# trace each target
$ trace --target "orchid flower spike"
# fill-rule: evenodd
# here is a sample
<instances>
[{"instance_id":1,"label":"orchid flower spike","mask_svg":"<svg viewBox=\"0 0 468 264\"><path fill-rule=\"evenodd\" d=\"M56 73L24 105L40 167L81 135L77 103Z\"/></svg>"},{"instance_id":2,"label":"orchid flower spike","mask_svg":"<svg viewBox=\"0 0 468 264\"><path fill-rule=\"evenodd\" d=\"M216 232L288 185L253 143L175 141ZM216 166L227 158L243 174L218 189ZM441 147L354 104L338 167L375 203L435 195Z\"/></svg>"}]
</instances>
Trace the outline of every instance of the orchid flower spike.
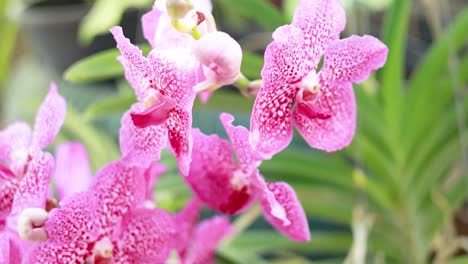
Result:
<instances>
[{"instance_id":1,"label":"orchid flower spike","mask_svg":"<svg viewBox=\"0 0 468 264\"><path fill-rule=\"evenodd\" d=\"M311 147L329 151L337 151L349 145L354 135L356 116L356 106L352 84L361 82L368 78L371 72L383 66L386 60L388 49L382 42L371 36L353 36L340 40L339 36L345 25L345 14L339 0L301 0L295 12L292 24L279 27L273 34L274 41L265 50L265 62L262 72L263 85L255 101L251 118L250 141L254 148L266 158L268 158L286 148L292 139L293 124ZM322 56L324 57L323 67L317 72Z\"/></svg>"},{"instance_id":2,"label":"orchid flower spike","mask_svg":"<svg viewBox=\"0 0 468 264\"><path fill-rule=\"evenodd\" d=\"M237 214L249 207L256 199L260 200L265 218L278 230L291 239L298 241L306 241L310 239L310 234L306 216L293 189L286 182L266 183L258 168L263 159L251 146L248 140L249 132L245 127L232 125L234 118L231 114L222 113L220 119L229 137L231 143L215 135L206 135L197 129L193 129L194 146L192 154L192 161L189 175L185 178L198 198L211 208L224 214ZM235 162L232 160L235 155Z\"/></svg>"}]
</instances>

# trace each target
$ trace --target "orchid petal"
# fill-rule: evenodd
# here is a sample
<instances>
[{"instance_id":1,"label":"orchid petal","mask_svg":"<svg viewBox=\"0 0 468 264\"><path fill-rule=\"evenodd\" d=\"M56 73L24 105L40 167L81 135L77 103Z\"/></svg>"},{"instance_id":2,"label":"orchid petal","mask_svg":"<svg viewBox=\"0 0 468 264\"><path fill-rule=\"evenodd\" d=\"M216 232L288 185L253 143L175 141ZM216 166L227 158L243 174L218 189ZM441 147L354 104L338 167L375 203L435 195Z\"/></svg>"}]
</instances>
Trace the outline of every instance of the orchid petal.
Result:
<instances>
[{"instance_id":1,"label":"orchid petal","mask_svg":"<svg viewBox=\"0 0 468 264\"><path fill-rule=\"evenodd\" d=\"M31 138L32 132L28 124L21 122L15 122L7 127L5 130L0 131L0 160L4 161L8 164L13 162L13 153L17 151L22 151L27 152L28 148L31 143Z\"/></svg>"},{"instance_id":2,"label":"orchid petal","mask_svg":"<svg viewBox=\"0 0 468 264\"><path fill-rule=\"evenodd\" d=\"M303 47L304 39L300 30L292 26L282 26L275 31L273 35L275 40L268 46L265 52L265 64L262 70L263 85L256 98L252 113L250 125L250 142L255 150L259 152L266 159L286 148L292 138L292 130L291 107L298 90L293 84L299 80L306 74L302 60L305 54Z\"/></svg>"},{"instance_id":3,"label":"orchid petal","mask_svg":"<svg viewBox=\"0 0 468 264\"><path fill-rule=\"evenodd\" d=\"M306 61L306 67L307 71L315 71L328 45L333 41L338 39L346 24L346 18L344 10L339 1L340 0L301 0L295 12L292 24L302 30L305 38L304 48L307 52Z\"/></svg>"},{"instance_id":4,"label":"orchid petal","mask_svg":"<svg viewBox=\"0 0 468 264\"><path fill-rule=\"evenodd\" d=\"M363 81L368 78L371 72L382 67L385 63L388 53L388 49L381 41L374 37L366 35L362 37L354 36L341 40L337 40L327 47L325 54L324 64L320 74L321 78L342 82L353 82L358 83Z\"/></svg>"},{"instance_id":5,"label":"orchid petal","mask_svg":"<svg viewBox=\"0 0 468 264\"><path fill-rule=\"evenodd\" d=\"M17 218L24 209L29 208L45 208L46 200L48 195L50 179L55 169L53 157L49 153L39 152L37 153L28 164L26 174L20 183L17 191L15 195L10 216L7 218L8 225L12 230L16 230L17 226Z\"/></svg>"},{"instance_id":6,"label":"orchid petal","mask_svg":"<svg viewBox=\"0 0 468 264\"><path fill-rule=\"evenodd\" d=\"M122 161L118 161L110 163L98 171L90 188L91 193L93 193L97 201L99 201L99 205L96 210L98 214L102 233L108 235L112 233L114 225L120 221L123 216L130 208L134 203L136 194L141 194L143 199L146 190L142 189L144 181L144 174L140 171L138 169L125 166Z\"/></svg>"},{"instance_id":7,"label":"orchid petal","mask_svg":"<svg viewBox=\"0 0 468 264\"><path fill-rule=\"evenodd\" d=\"M176 214L175 219L175 223L177 227L177 231L175 241L176 241L175 246L180 258L184 259L191 240L191 237L197 221L199 217L202 205L200 200L195 196L188 201L186 205L181 211Z\"/></svg>"},{"instance_id":8,"label":"orchid petal","mask_svg":"<svg viewBox=\"0 0 468 264\"><path fill-rule=\"evenodd\" d=\"M220 243L225 237L233 232L233 228L230 223L228 217L223 217L217 216L207 220L203 221L197 227L194 234L194 240L192 248L190 250L184 263L202 263L209 264L214 263L214 254L216 249Z\"/></svg>"},{"instance_id":9,"label":"orchid petal","mask_svg":"<svg viewBox=\"0 0 468 264\"><path fill-rule=\"evenodd\" d=\"M192 154L192 161L189 175L185 178L199 198L211 208L220 212L228 214L236 214L249 205L255 197L251 192L248 182L245 186L239 188L235 188L232 183L233 174L236 168L232 160L233 151L229 143L225 140L216 135L206 136L197 129L193 129L192 133L194 140L194 151Z\"/></svg>"},{"instance_id":10,"label":"orchid petal","mask_svg":"<svg viewBox=\"0 0 468 264\"><path fill-rule=\"evenodd\" d=\"M59 132L61 127L65 121L66 111L66 104L65 100L58 92L56 85L52 83L48 94L39 109L36 117L32 139L34 145L36 145L42 149L48 146L55 138Z\"/></svg>"},{"instance_id":11,"label":"orchid petal","mask_svg":"<svg viewBox=\"0 0 468 264\"><path fill-rule=\"evenodd\" d=\"M6 166L0 162L0 180L10 180L15 177L14 173Z\"/></svg>"},{"instance_id":12,"label":"orchid petal","mask_svg":"<svg viewBox=\"0 0 468 264\"><path fill-rule=\"evenodd\" d=\"M128 81L135 91L135 93L139 100L143 100L147 95L149 89L153 80L154 75L153 73L153 69L147 59L143 56L142 52L138 47L133 45L128 38L125 38L121 27L116 26L110 29L110 31L113 35L117 43L117 47L120 51L122 55L119 59L123 66L125 71L125 76Z\"/></svg>"},{"instance_id":13,"label":"orchid petal","mask_svg":"<svg viewBox=\"0 0 468 264\"><path fill-rule=\"evenodd\" d=\"M180 171L184 176L188 175L191 161L192 145L193 145L192 140L191 130L192 124L192 115L191 111L187 111L179 107L170 112L170 116L166 123L168 131L168 138L172 149L177 159L178 165Z\"/></svg>"},{"instance_id":14,"label":"orchid petal","mask_svg":"<svg viewBox=\"0 0 468 264\"><path fill-rule=\"evenodd\" d=\"M249 131L245 127L241 126L233 126L234 117L227 113L223 113L220 115L220 119L229 137L236 155L237 164L237 168L248 174L252 173L252 171L256 169L262 158L252 147L249 142Z\"/></svg>"},{"instance_id":15,"label":"orchid petal","mask_svg":"<svg viewBox=\"0 0 468 264\"><path fill-rule=\"evenodd\" d=\"M153 9L143 15L141 19L142 25L143 34L145 38L150 44L152 47L156 47L155 39L158 23L160 18L163 13L159 9L155 8L153 8Z\"/></svg>"},{"instance_id":16,"label":"orchid petal","mask_svg":"<svg viewBox=\"0 0 468 264\"><path fill-rule=\"evenodd\" d=\"M271 203L272 200L268 199L265 195L261 202L261 203L265 218L271 224L279 231L291 239L297 241L306 241L310 240L310 233L306 216L302 207L300 204L294 191L287 183L281 182L274 183L267 183L268 190L273 193L274 196L279 205L283 207L287 217L290 222L289 224L285 224L285 222L272 214L275 208L272 206L278 206Z\"/></svg>"},{"instance_id":17,"label":"orchid petal","mask_svg":"<svg viewBox=\"0 0 468 264\"><path fill-rule=\"evenodd\" d=\"M76 241L71 244L65 244L59 243L55 244L51 243L41 243L36 245L31 248L27 254L23 263L32 264L52 264L75 263L85 263L87 256L91 253L88 249L88 244L84 242L80 241Z\"/></svg>"},{"instance_id":18,"label":"orchid petal","mask_svg":"<svg viewBox=\"0 0 468 264\"><path fill-rule=\"evenodd\" d=\"M161 150L167 146L167 130L165 126L150 126L143 128L136 127L131 117L131 113L140 111L145 108L142 104L139 103L132 105L131 109L124 114L121 121L120 136L120 146L122 154L126 161L142 167L147 168L149 164L160 159Z\"/></svg>"},{"instance_id":19,"label":"orchid petal","mask_svg":"<svg viewBox=\"0 0 468 264\"><path fill-rule=\"evenodd\" d=\"M176 103L174 100L168 98L168 99L160 102L138 113L133 112L130 114L134 124L139 128L145 128L151 126L156 126L161 124L165 122L169 117L169 112L175 107Z\"/></svg>"},{"instance_id":20,"label":"orchid petal","mask_svg":"<svg viewBox=\"0 0 468 264\"><path fill-rule=\"evenodd\" d=\"M145 200L154 201L155 199L154 194L154 190L157 183L160 177L167 171L167 167L165 165L161 165L155 162L153 162L149 167L149 168L144 171L144 176L145 180L146 188Z\"/></svg>"},{"instance_id":21,"label":"orchid petal","mask_svg":"<svg viewBox=\"0 0 468 264\"><path fill-rule=\"evenodd\" d=\"M315 108L330 117L325 119L319 118L312 119L307 115L296 109L293 115L295 125L299 132L311 147L321 149L330 152L339 150L349 145L354 135L356 123L356 104L352 87L350 83L328 83L321 83L321 90L319 95L314 103Z\"/></svg>"},{"instance_id":22,"label":"orchid petal","mask_svg":"<svg viewBox=\"0 0 468 264\"><path fill-rule=\"evenodd\" d=\"M10 244L9 237L5 234L1 234L4 232L0 231L0 263L11 263L10 260Z\"/></svg>"},{"instance_id":23,"label":"orchid petal","mask_svg":"<svg viewBox=\"0 0 468 264\"><path fill-rule=\"evenodd\" d=\"M117 243L117 251L114 257L117 263L164 263L168 258L173 244L171 241L176 233L175 227L172 216L164 210L156 209L150 209L140 208L130 213L123 221L124 232L121 234Z\"/></svg>"},{"instance_id":24,"label":"orchid petal","mask_svg":"<svg viewBox=\"0 0 468 264\"><path fill-rule=\"evenodd\" d=\"M91 182L91 171L87 152L84 146L78 142L68 142L58 146L56 150L56 162L55 183L58 191L59 199L62 200L66 197L78 192L86 191Z\"/></svg>"},{"instance_id":25,"label":"orchid petal","mask_svg":"<svg viewBox=\"0 0 468 264\"><path fill-rule=\"evenodd\" d=\"M0 186L0 222L1 222L10 214L12 207L14 198L17 191L19 187L19 183L20 183L17 179L13 179L3 183ZM0 230L2 229L0 225Z\"/></svg>"}]
</instances>

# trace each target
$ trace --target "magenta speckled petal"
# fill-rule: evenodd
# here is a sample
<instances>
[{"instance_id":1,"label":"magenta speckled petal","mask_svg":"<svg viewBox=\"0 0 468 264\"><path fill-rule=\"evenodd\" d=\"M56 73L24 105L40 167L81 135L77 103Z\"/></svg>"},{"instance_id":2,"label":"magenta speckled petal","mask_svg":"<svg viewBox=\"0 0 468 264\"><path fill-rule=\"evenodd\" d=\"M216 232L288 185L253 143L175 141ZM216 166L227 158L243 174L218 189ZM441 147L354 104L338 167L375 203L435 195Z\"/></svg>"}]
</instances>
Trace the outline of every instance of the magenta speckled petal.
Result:
<instances>
[{"instance_id":1,"label":"magenta speckled petal","mask_svg":"<svg viewBox=\"0 0 468 264\"><path fill-rule=\"evenodd\" d=\"M220 212L228 214L236 214L249 205L255 197L252 193L252 191L248 185L238 189L233 186L232 181L233 174L236 169L232 159L233 151L229 143L225 140L216 135L206 136L197 129L193 129L192 133L194 140L194 151L192 154L192 161L189 175L185 178L199 198L211 208Z\"/></svg>"},{"instance_id":2,"label":"magenta speckled petal","mask_svg":"<svg viewBox=\"0 0 468 264\"><path fill-rule=\"evenodd\" d=\"M305 49L308 55L304 57L307 71L316 70L317 66L323 55L328 45L333 41L338 39L346 24L346 18L344 10L338 0L301 0L294 14L293 25L302 30L305 40Z\"/></svg>"},{"instance_id":3,"label":"magenta speckled petal","mask_svg":"<svg viewBox=\"0 0 468 264\"><path fill-rule=\"evenodd\" d=\"M181 259L185 258L189 244L190 246L191 237L197 221L199 217L202 205L200 200L195 196L190 199L182 210L175 215L175 222L177 229L175 240L175 247Z\"/></svg>"},{"instance_id":4,"label":"magenta speckled petal","mask_svg":"<svg viewBox=\"0 0 468 264\"><path fill-rule=\"evenodd\" d=\"M48 234L49 238L45 243L68 244L75 242L89 243L97 239L100 234L99 223L99 216L97 211L98 207L98 201L96 201L92 194L85 192L87 193L77 193L67 198L60 203L60 208L53 209L49 215L49 220L46 222L44 227Z\"/></svg>"},{"instance_id":5,"label":"magenta speckled petal","mask_svg":"<svg viewBox=\"0 0 468 264\"><path fill-rule=\"evenodd\" d=\"M25 264L53 264L76 263L85 263L86 259L92 252L87 248L88 244L80 241L76 241L70 244L66 243L59 243L55 244L51 243L43 243L33 246L27 254L26 259L22 261Z\"/></svg>"},{"instance_id":6,"label":"magenta speckled petal","mask_svg":"<svg viewBox=\"0 0 468 264\"><path fill-rule=\"evenodd\" d=\"M15 151L27 151L27 150L31 143L32 131L28 124L21 122L15 122L0 132L0 159L8 163L12 163L12 153Z\"/></svg>"},{"instance_id":7,"label":"magenta speckled petal","mask_svg":"<svg viewBox=\"0 0 468 264\"><path fill-rule=\"evenodd\" d=\"M130 213L124 220L122 225L124 229L118 240L114 256L116 263L164 263L168 258L173 245L172 240L176 232L173 217L165 211L160 209L148 209L140 208Z\"/></svg>"},{"instance_id":8,"label":"magenta speckled petal","mask_svg":"<svg viewBox=\"0 0 468 264\"><path fill-rule=\"evenodd\" d=\"M151 126L155 126L163 124L169 117L169 112L175 107L176 103L173 99L168 98L168 99L155 104L145 109L141 112L133 112L130 114L133 122L136 127L140 128L145 128Z\"/></svg>"},{"instance_id":9,"label":"magenta speckled petal","mask_svg":"<svg viewBox=\"0 0 468 264\"><path fill-rule=\"evenodd\" d=\"M147 168L151 162L154 162L160 159L161 150L167 146L167 130L165 126L151 126L144 128L137 128L134 124L131 118L131 112L139 112L145 108L141 103L137 103L132 105L131 109L124 114L121 121L120 136L120 146L122 154L126 161L142 167Z\"/></svg>"},{"instance_id":10,"label":"magenta speckled petal","mask_svg":"<svg viewBox=\"0 0 468 264\"><path fill-rule=\"evenodd\" d=\"M10 180L14 178L15 178L14 172L10 170L7 166L0 162L0 181L5 180Z\"/></svg>"},{"instance_id":11,"label":"magenta speckled petal","mask_svg":"<svg viewBox=\"0 0 468 264\"><path fill-rule=\"evenodd\" d=\"M225 237L233 232L233 228L230 223L227 217L216 216L199 224L194 232L193 245L189 251L187 256L183 263L188 264L197 263L210 264L214 263L214 254L216 249L220 243Z\"/></svg>"},{"instance_id":12,"label":"magenta speckled petal","mask_svg":"<svg viewBox=\"0 0 468 264\"><path fill-rule=\"evenodd\" d=\"M150 164L149 168L144 171L144 176L146 188L146 193L144 199L146 200L153 201L155 200L154 193L155 187L160 177L167 171L167 167L165 165L161 165L155 162L154 162Z\"/></svg>"},{"instance_id":13,"label":"magenta speckled petal","mask_svg":"<svg viewBox=\"0 0 468 264\"><path fill-rule=\"evenodd\" d=\"M154 74L153 69L147 59L143 55L141 50L137 47L132 44L129 39L125 38L121 27L114 27L110 30L113 35L117 43L117 47L120 51L122 55L118 60L122 63L125 70L125 75L127 80L133 88L139 100L143 100L146 96L153 80Z\"/></svg>"},{"instance_id":14,"label":"magenta speckled petal","mask_svg":"<svg viewBox=\"0 0 468 264\"><path fill-rule=\"evenodd\" d=\"M170 112L170 116L166 123L168 131L168 137L170 145L177 159L179 169L183 176L188 176L191 161L192 145L193 145L192 140L191 130L192 124L192 115L191 111L187 111L183 108L179 107Z\"/></svg>"},{"instance_id":15,"label":"magenta speckled petal","mask_svg":"<svg viewBox=\"0 0 468 264\"><path fill-rule=\"evenodd\" d=\"M306 241L310 240L310 233L306 216L302 207L294 191L287 183L281 182L274 183L267 183L267 187L274 195L277 201L284 209L286 213L286 216L290 222L287 226L284 222L271 214L272 209L270 201L267 199L262 199L261 203L265 218L271 224L279 231L291 239L297 241Z\"/></svg>"},{"instance_id":16,"label":"magenta speckled petal","mask_svg":"<svg viewBox=\"0 0 468 264\"><path fill-rule=\"evenodd\" d=\"M235 126L232 124L234 120L233 116L227 113L223 113L220 115L220 119L228 135L236 155L237 168L249 176L255 168L256 169L262 159L262 157L254 150L249 142L249 131L245 127L241 126Z\"/></svg>"},{"instance_id":17,"label":"magenta speckled petal","mask_svg":"<svg viewBox=\"0 0 468 264\"><path fill-rule=\"evenodd\" d=\"M317 109L331 117L323 119L321 118L310 119L310 117L303 114L299 111L294 111L293 117L295 126L310 146L330 152L339 150L349 145L354 135L356 123L356 104L354 94L351 83L321 83L322 87L319 95L314 104Z\"/></svg>"},{"instance_id":18,"label":"magenta speckled petal","mask_svg":"<svg viewBox=\"0 0 468 264\"><path fill-rule=\"evenodd\" d=\"M58 92L56 85L52 83L48 94L39 109L36 117L33 134L33 144L38 146L42 149L48 146L54 140L65 120L66 112L66 104L65 100Z\"/></svg>"},{"instance_id":19,"label":"magenta speckled petal","mask_svg":"<svg viewBox=\"0 0 468 264\"><path fill-rule=\"evenodd\" d=\"M362 37L354 36L333 42L326 50L325 53L324 65L320 73L321 77L334 81L343 82L353 82L358 83L363 81L368 78L371 72L381 67L385 64L388 52L388 48L379 40L371 36L366 35Z\"/></svg>"},{"instance_id":20,"label":"magenta speckled petal","mask_svg":"<svg viewBox=\"0 0 468 264\"><path fill-rule=\"evenodd\" d=\"M0 180L0 222L4 221L6 217L10 214L13 203L14 197L19 187L19 183L21 183L16 179L11 179L11 180L3 182L4 181ZM0 229L1 231L1 226Z\"/></svg>"},{"instance_id":21,"label":"magenta speckled petal","mask_svg":"<svg viewBox=\"0 0 468 264\"><path fill-rule=\"evenodd\" d=\"M8 225L12 230L16 230L17 226L17 218L22 211L27 208L45 208L45 205L49 189L49 183L55 168L53 157L48 153L38 152L28 164L27 171L24 177L19 184L18 190L15 195L13 202L11 213L7 220Z\"/></svg>"},{"instance_id":22,"label":"magenta speckled petal","mask_svg":"<svg viewBox=\"0 0 468 264\"><path fill-rule=\"evenodd\" d=\"M138 189L144 186L144 174L135 168L131 168L124 165L123 161L119 161L110 163L98 171L90 188L90 192L95 196L95 198L99 203L97 210L98 215L103 234L107 235L111 234L115 224L119 222L124 214L128 211L134 202L136 194L141 194L144 198L145 189Z\"/></svg>"},{"instance_id":23,"label":"magenta speckled petal","mask_svg":"<svg viewBox=\"0 0 468 264\"><path fill-rule=\"evenodd\" d=\"M67 142L59 145L56 149L56 160L55 183L60 200L70 196L75 193L85 191L88 189L92 179L87 150L80 142Z\"/></svg>"},{"instance_id":24,"label":"magenta speckled petal","mask_svg":"<svg viewBox=\"0 0 468 264\"><path fill-rule=\"evenodd\" d=\"M267 48L265 52L265 64L262 70L263 85L255 101L252 113L250 125L250 141L254 148L266 158L268 158L284 149L290 142L292 138L291 106L299 89L291 84L301 79L306 73L304 69L303 58L305 54L303 47L304 39L301 31L293 26L282 26L273 33L274 41Z\"/></svg>"}]
</instances>

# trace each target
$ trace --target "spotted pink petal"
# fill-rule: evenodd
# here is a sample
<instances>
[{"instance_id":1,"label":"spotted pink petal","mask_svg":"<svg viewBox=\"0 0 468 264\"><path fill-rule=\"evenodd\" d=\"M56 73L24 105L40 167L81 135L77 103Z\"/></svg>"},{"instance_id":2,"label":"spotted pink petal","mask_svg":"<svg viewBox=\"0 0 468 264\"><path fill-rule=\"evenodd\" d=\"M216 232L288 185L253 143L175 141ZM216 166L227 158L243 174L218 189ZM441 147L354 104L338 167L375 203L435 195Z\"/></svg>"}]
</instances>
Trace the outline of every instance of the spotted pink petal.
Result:
<instances>
[{"instance_id":1,"label":"spotted pink petal","mask_svg":"<svg viewBox=\"0 0 468 264\"><path fill-rule=\"evenodd\" d=\"M214 85L219 86L228 85L234 83L239 76L242 58L242 50L239 44L231 37L226 33L217 31L219 32L209 33L204 35L198 40L195 43L193 47L193 52L203 66L203 71L206 78L206 81Z\"/></svg>"},{"instance_id":2,"label":"spotted pink petal","mask_svg":"<svg viewBox=\"0 0 468 264\"><path fill-rule=\"evenodd\" d=\"M122 55L119 59L123 66L125 71L125 75L127 80L133 88L139 100L143 100L147 95L149 87L154 77L153 69L147 59L143 55L141 50L137 47L132 44L128 38L125 38L121 27L116 26L110 29L110 31L113 35L117 43L117 47L120 51Z\"/></svg>"},{"instance_id":3,"label":"spotted pink petal","mask_svg":"<svg viewBox=\"0 0 468 264\"><path fill-rule=\"evenodd\" d=\"M15 177L14 172L10 170L7 166L0 162L0 181L5 180L10 180Z\"/></svg>"},{"instance_id":4,"label":"spotted pink petal","mask_svg":"<svg viewBox=\"0 0 468 264\"><path fill-rule=\"evenodd\" d=\"M42 149L48 146L54 140L65 120L66 112L66 104L65 100L58 92L56 85L52 83L48 94L39 109L36 117L32 139L34 145L36 145Z\"/></svg>"},{"instance_id":5,"label":"spotted pink petal","mask_svg":"<svg viewBox=\"0 0 468 264\"><path fill-rule=\"evenodd\" d=\"M150 166L149 168L144 171L144 176L146 188L145 200L153 201L155 200L154 193L155 187L160 177L167 171L167 167L163 165L161 165L155 162L153 162Z\"/></svg>"},{"instance_id":6,"label":"spotted pink petal","mask_svg":"<svg viewBox=\"0 0 468 264\"><path fill-rule=\"evenodd\" d=\"M186 255L196 223L199 217L202 205L200 200L195 196L190 199L182 210L175 215L175 222L177 229L175 240L175 246L178 253L181 259L184 259Z\"/></svg>"},{"instance_id":7,"label":"spotted pink petal","mask_svg":"<svg viewBox=\"0 0 468 264\"><path fill-rule=\"evenodd\" d=\"M176 233L176 228L173 221L173 217L165 211L160 209L150 209L140 208L130 213L123 221L124 232L119 237L116 250L114 257L117 263L164 263L168 258L173 245L172 239Z\"/></svg>"},{"instance_id":8,"label":"spotted pink petal","mask_svg":"<svg viewBox=\"0 0 468 264\"><path fill-rule=\"evenodd\" d=\"M41 243L32 247L27 254L23 263L28 264L52 264L75 263L84 263L91 252L88 248L88 244L84 242L80 241L76 241L70 244L64 243Z\"/></svg>"},{"instance_id":9,"label":"spotted pink petal","mask_svg":"<svg viewBox=\"0 0 468 264\"><path fill-rule=\"evenodd\" d=\"M135 126L132 120L131 115L132 112L139 112L145 108L141 103L137 103L132 105L131 109L124 114L121 121L120 136L120 146L122 155L129 164L134 164L146 168L152 163L160 159L160 154L163 148L165 148L167 144L167 130L165 126L150 126L143 128L139 128Z\"/></svg>"},{"instance_id":10,"label":"spotted pink petal","mask_svg":"<svg viewBox=\"0 0 468 264\"><path fill-rule=\"evenodd\" d=\"M32 132L28 124L21 122L15 122L0 132L0 160L2 160L9 164L13 161L12 156L15 151L20 151L27 152L28 148L31 143L31 137Z\"/></svg>"},{"instance_id":11,"label":"spotted pink petal","mask_svg":"<svg viewBox=\"0 0 468 264\"><path fill-rule=\"evenodd\" d=\"M306 216L302 207L294 191L287 183L281 182L277 182L275 183L267 183L268 190L272 192L276 200L283 208L290 223L286 224L271 213L273 210L271 200L267 199L265 195L261 202L264 215L267 221L274 226L277 230L293 240L298 241L306 241L310 240L310 233Z\"/></svg>"},{"instance_id":12,"label":"spotted pink petal","mask_svg":"<svg viewBox=\"0 0 468 264\"><path fill-rule=\"evenodd\" d=\"M176 106L176 102L168 97L166 100L159 102L148 108L138 113L132 112L131 117L134 124L139 128L145 128L151 126L155 126L163 124L169 117L169 112Z\"/></svg>"},{"instance_id":13,"label":"spotted pink petal","mask_svg":"<svg viewBox=\"0 0 468 264\"><path fill-rule=\"evenodd\" d=\"M68 244L70 245L74 243L90 243L96 240L100 234L100 230L98 210L98 202L91 193L86 192L82 193L76 193L60 202L60 208L53 209L49 214L49 218L44 227L48 234L48 239L43 243L56 244Z\"/></svg>"},{"instance_id":14,"label":"spotted pink petal","mask_svg":"<svg viewBox=\"0 0 468 264\"><path fill-rule=\"evenodd\" d=\"M31 157L33 159L28 164L26 174L19 184L18 190L15 194L12 207L11 213L7 220L8 225L11 230L16 230L17 226L17 218L22 211L27 208L45 208L46 199L48 198L49 184L50 180L55 168L53 157L48 153L42 152L38 152L35 156Z\"/></svg>"},{"instance_id":15,"label":"spotted pink petal","mask_svg":"<svg viewBox=\"0 0 468 264\"><path fill-rule=\"evenodd\" d=\"M231 114L225 113L220 114L220 119L227 133L232 144L234 150L236 154L237 168L244 172L245 174L250 175L257 167L262 159L262 158L252 147L249 142L249 131L245 127L241 126L234 126L233 124L234 118Z\"/></svg>"},{"instance_id":16,"label":"spotted pink petal","mask_svg":"<svg viewBox=\"0 0 468 264\"><path fill-rule=\"evenodd\" d=\"M361 82L368 78L371 72L382 67L385 63L388 53L388 49L381 41L374 37L367 35L362 37L354 36L341 40L337 40L327 47L325 54L324 65L320 73L320 76L327 79L342 82Z\"/></svg>"},{"instance_id":17,"label":"spotted pink petal","mask_svg":"<svg viewBox=\"0 0 468 264\"><path fill-rule=\"evenodd\" d=\"M186 110L191 111L195 96L193 89L198 80L198 72L200 65L188 49L182 49L160 50L152 50L148 56L148 58L155 72L154 86L159 95L163 98L170 98Z\"/></svg>"},{"instance_id":18,"label":"spotted pink petal","mask_svg":"<svg viewBox=\"0 0 468 264\"><path fill-rule=\"evenodd\" d=\"M19 187L20 183L21 182L16 179L12 179L8 181L4 181L0 180L0 222L4 221L6 218L10 213L12 208L14 197ZM2 229L0 225L0 230Z\"/></svg>"},{"instance_id":19,"label":"spotted pink petal","mask_svg":"<svg viewBox=\"0 0 468 264\"><path fill-rule=\"evenodd\" d=\"M90 188L90 192L94 195L95 199L99 201L98 208L96 209L99 219L102 234L108 235L112 233L114 227L121 219L134 203L137 195L141 195L141 200L143 200L145 194L144 183L144 172L134 167L127 167L123 161L117 161L108 164L97 172L93 182Z\"/></svg>"},{"instance_id":20,"label":"spotted pink petal","mask_svg":"<svg viewBox=\"0 0 468 264\"><path fill-rule=\"evenodd\" d=\"M346 24L346 18L344 10L339 1L340 0L301 0L295 12L292 24L302 30L305 38L304 49L307 53L305 57L305 64L307 71L315 71L326 49L331 42L338 39Z\"/></svg>"},{"instance_id":21,"label":"spotted pink petal","mask_svg":"<svg viewBox=\"0 0 468 264\"><path fill-rule=\"evenodd\" d=\"M55 183L60 200L70 196L75 193L86 191L91 183L91 171L89 163L88 154L85 147L80 142L67 142L59 145L56 149L56 160Z\"/></svg>"},{"instance_id":22,"label":"spotted pink petal","mask_svg":"<svg viewBox=\"0 0 468 264\"><path fill-rule=\"evenodd\" d=\"M170 112L170 116L166 123L168 131L168 137L171 148L175 154L180 172L185 176L189 174L189 170L192 157L191 159L192 148L193 142L191 133L192 121L192 115L191 111L187 111L180 107L174 109Z\"/></svg>"},{"instance_id":23,"label":"spotted pink petal","mask_svg":"<svg viewBox=\"0 0 468 264\"><path fill-rule=\"evenodd\" d=\"M305 55L303 47L304 39L301 31L293 26L282 26L273 33L274 41L267 48L265 52L265 64L262 70L263 85L256 98L252 113L250 125L250 141L254 149L260 153L266 159L286 148L292 138L291 106L296 96L298 89L293 84L302 78L306 73L304 67L303 58Z\"/></svg>"},{"instance_id":24,"label":"spotted pink petal","mask_svg":"<svg viewBox=\"0 0 468 264\"><path fill-rule=\"evenodd\" d=\"M319 117L312 119L299 110L295 110L293 116L295 125L299 132L311 147L321 149L330 152L339 150L349 145L354 135L356 123L356 104L353 90L350 83L341 83L322 82L320 94L313 105L321 112L326 114L331 117L323 119Z\"/></svg>"},{"instance_id":25,"label":"spotted pink petal","mask_svg":"<svg viewBox=\"0 0 468 264\"><path fill-rule=\"evenodd\" d=\"M183 263L189 264L194 263L200 263L209 264L214 263L214 254L216 249L222 240L227 236L233 232L233 228L230 223L227 217L216 216L208 220L206 220L199 224L196 229L194 235L193 247L189 251L187 257Z\"/></svg>"},{"instance_id":26,"label":"spotted pink petal","mask_svg":"<svg viewBox=\"0 0 468 264\"><path fill-rule=\"evenodd\" d=\"M193 129L194 146L192 156L192 161L189 174L186 180L199 198L211 208L220 212L228 214L235 214L241 211L249 205L255 197L248 185L236 190L231 181L236 167L232 161L233 151L229 143L225 140L216 135L206 136L197 129Z\"/></svg>"}]
</instances>

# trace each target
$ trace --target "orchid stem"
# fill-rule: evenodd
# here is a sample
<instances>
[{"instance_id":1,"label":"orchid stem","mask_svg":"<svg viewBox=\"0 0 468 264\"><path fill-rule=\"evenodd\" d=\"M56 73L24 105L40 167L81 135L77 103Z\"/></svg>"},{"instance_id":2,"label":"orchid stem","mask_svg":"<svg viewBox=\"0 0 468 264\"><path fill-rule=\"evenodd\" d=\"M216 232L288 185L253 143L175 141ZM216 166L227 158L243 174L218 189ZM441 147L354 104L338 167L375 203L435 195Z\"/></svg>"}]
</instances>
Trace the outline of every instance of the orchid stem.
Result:
<instances>
[{"instance_id":1,"label":"orchid stem","mask_svg":"<svg viewBox=\"0 0 468 264\"><path fill-rule=\"evenodd\" d=\"M261 80L254 80L252 81L247 78L241 73L240 73L238 78L237 79L233 84L243 95L249 98L250 97L257 94L259 87L256 86L262 85L261 84Z\"/></svg>"},{"instance_id":2,"label":"orchid stem","mask_svg":"<svg viewBox=\"0 0 468 264\"><path fill-rule=\"evenodd\" d=\"M227 246L249 227L252 225L255 220L259 217L261 213L261 209L259 205L255 204L247 211L236 219L237 220L233 223L234 227L234 231L235 230L232 235L226 238L223 243L223 246Z\"/></svg>"}]
</instances>

